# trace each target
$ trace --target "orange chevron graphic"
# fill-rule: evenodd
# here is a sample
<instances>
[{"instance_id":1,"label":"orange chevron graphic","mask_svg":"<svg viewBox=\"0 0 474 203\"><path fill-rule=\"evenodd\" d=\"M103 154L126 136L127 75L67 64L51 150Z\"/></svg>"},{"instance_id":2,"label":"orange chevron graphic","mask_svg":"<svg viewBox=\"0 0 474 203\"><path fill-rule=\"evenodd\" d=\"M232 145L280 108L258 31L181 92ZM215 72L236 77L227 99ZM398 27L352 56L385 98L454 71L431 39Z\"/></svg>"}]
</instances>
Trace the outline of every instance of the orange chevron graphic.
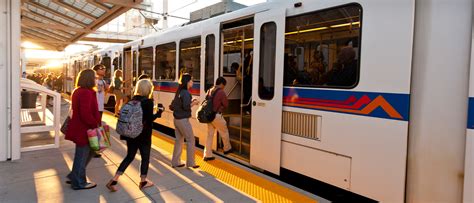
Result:
<instances>
[{"instance_id":1,"label":"orange chevron graphic","mask_svg":"<svg viewBox=\"0 0 474 203\"><path fill-rule=\"evenodd\" d=\"M362 114L368 115L378 107L381 107L390 117L399 119L403 119L404 118L380 95L379 95L370 103L363 109L361 111Z\"/></svg>"},{"instance_id":2,"label":"orange chevron graphic","mask_svg":"<svg viewBox=\"0 0 474 203\"><path fill-rule=\"evenodd\" d=\"M348 113L367 115L371 113L380 106L391 118L402 119L404 118L384 99L382 95L377 96L377 97L361 110L347 109L345 109L334 107L321 106L304 104L289 103L285 103L285 105L290 106L307 108L314 109L333 111Z\"/></svg>"}]
</instances>

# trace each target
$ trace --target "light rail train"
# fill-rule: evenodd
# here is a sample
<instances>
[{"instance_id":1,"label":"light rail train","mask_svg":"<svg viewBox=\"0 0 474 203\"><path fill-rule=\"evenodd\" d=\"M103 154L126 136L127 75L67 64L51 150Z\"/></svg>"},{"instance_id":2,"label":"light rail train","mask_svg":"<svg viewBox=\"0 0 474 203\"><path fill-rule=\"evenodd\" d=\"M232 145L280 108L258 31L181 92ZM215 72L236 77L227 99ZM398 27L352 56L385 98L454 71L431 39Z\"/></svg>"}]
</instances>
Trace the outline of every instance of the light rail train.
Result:
<instances>
[{"instance_id":1,"label":"light rail train","mask_svg":"<svg viewBox=\"0 0 474 203\"><path fill-rule=\"evenodd\" d=\"M154 98L157 103L170 104L178 85L179 74L185 71L193 75L194 83L190 93L201 102L217 77L222 76L227 80L226 90L230 105L224 115L228 123L234 153L225 156L250 166L278 175L284 169L306 176L377 201L394 202L467 201L473 201L474 157L473 144L474 113L467 115L468 89L474 97L474 84L469 88L469 66L471 59L471 46L472 10L470 1L417 3L413 0L358 0L354 1L336 0L292 0L263 3L201 21L165 30L125 44L71 58L67 73L72 78L81 69L102 62L107 68L106 80L110 81L114 70L120 67L124 72L124 79L134 81L141 73L150 75L155 85ZM191 123L199 144L204 145L208 127L195 119L195 106ZM167 109L162 118L154 122L174 129L172 112ZM220 139L215 137L214 150L221 151ZM438 111L441 105L449 105L452 111ZM134 85L131 81L126 91L129 95ZM466 136L466 122L469 115L469 122ZM471 71L471 84L474 77Z\"/></svg>"}]
</instances>

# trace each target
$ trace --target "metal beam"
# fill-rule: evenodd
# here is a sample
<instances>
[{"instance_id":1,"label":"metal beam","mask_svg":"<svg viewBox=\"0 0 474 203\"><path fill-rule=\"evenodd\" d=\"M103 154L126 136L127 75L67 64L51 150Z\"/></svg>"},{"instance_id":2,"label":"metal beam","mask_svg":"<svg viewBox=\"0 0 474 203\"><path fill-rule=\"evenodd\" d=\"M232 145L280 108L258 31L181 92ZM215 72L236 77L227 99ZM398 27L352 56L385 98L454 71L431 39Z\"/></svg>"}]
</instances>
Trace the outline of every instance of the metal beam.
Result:
<instances>
[{"instance_id":1,"label":"metal beam","mask_svg":"<svg viewBox=\"0 0 474 203\"><path fill-rule=\"evenodd\" d=\"M108 11L111 9L103 4L99 3L94 0L86 0L86 2L95 6L107 12Z\"/></svg>"},{"instance_id":2,"label":"metal beam","mask_svg":"<svg viewBox=\"0 0 474 203\"><path fill-rule=\"evenodd\" d=\"M124 13L130 9L126 7L114 6L108 13L103 15L95 21L94 21L93 25L88 26L87 29L94 30L98 29L99 28L103 25L107 23ZM78 35L78 36L71 40L71 42L74 42L79 40L83 37L90 33L91 32L86 32Z\"/></svg>"},{"instance_id":3,"label":"metal beam","mask_svg":"<svg viewBox=\"0 0 474 203\"><path fill-rule=\"evenodd\" d=\"M80 41L88 41L99 42L116 43L126 43L131 41L132 40L117 39L101 38L97 38L83 37L85 38L81 38Z\"/></svg>"},{"instance_id":4,"label":"metal beam","mask_svg":"<svg viewBox=\"0 0 474 203\"><path fill-rule=\"evenodd\" d=\"M52 1L60 6L62 6L69 10L70 10L76 13L84 16L93 20L97 19L97 17L89 13L79 9L75 7L74 6L64 2L61 0L52 0Z\"/></svg>"},{"instance_id":5,"label":"metal beam","mask_svg":"<svg viewBox=\"0 0 474 203\"><path fill-rule=\"evenodd\" d=\"M24 32L22 32L21 34L23 37L23 35L28 37L31 38L37 38L42 40L46 40L48 39L41 36L37 36L37 35Z\"/></svg>"},{"instance_id":6,"label":"metal beam","mask_svg":"<svg viewBox=\"0 0 474 203\"><path fill-rule=\"evenodd\" d=\"M25 7L22 7L21 9L23 13L25 13L33 15L36 17L40 18L49 22L52 22L69 27L71 27L71 26L62 22L46 16L40 14L33 11L31 11Z\"/></svg>"},{"instance_id":7,"label":"metal beam","mask_svg":"<svg viewBox=\"0 0 474 203\"><path fill-rule=\"evenodd\" d=\"M105 3L107 3L119 6L131 8L142 9L147 9L147 6L142 5L140 4L144 1L142 0L98 0L98 2Z\"/></svg>"},{"instance_id":8,"label":"metal beam","mask_svg":"<svg viewBox=\"0 0 474 203\"><path fill-rule=\"evenodd\" d=\"M57 34L48 30L46 29L48 28L35 28L35 30L39 30L47 33L63 41L69 41L67 40L71 39L64 36ZM71 37L72 39L73 35L71 35ZM24 25L23 27L25 27Z\"/></svg>"},{"instance_id":9,"label":"metal beam","mask_svg":"<svg viewBox=\"0 0 474 203\"><path fill-rule=\"evenodd\" d=\"M65 25L51 24L44 23L31 21L32 20L28 20L29 18L27 19L23 19L21 20L21 24L29 27L33 27L42 28L46 27L52 29L67 31L82 32L92 31L89 29L84 29L66 26Z\"/></svg>"},{"instance_id":10,"label":"metal beam","mask_svg":"<svg viewBox=\"0 0 474 203\"><path fill-rule=\"evenodd\" d=\"M68 28L64 26L40 22L34 19L32 19L26 16L22 16L21 24L27 27L34 28L44 28L53 29L64 34L69 36L69 38L71 38L76 34L72 34L68 32L64 31L66 29L57 29L53 27L60 26L58 27Z\"/></svg>"},{"instance_id":11,"label":"metal beam","mask_svg":"<svg viewBox=\"0 0 474 203\"><path fill-rule=\"evenodd\" d=\"M28 30L29 31L35 33L35 35L40 36L45 37L49 39L56 40L68 41L68 39L65 39L56 35L53 33L54 36L46 35L42 33L32 29L29 29L27 27L24 28L27 28ZM41 30L44 32L48 32L48 31L40 29ZM21 26L23 27L25 26Z\"/></svg>"},{"instance_id":12,"label":"metal beam","mask_svg":"<svg viewBox=\"0 0 474 203\"><path fill-rule=\"evenodd\" d=\"M57 44L67 45L70 43L68 42L61 42L56 40L56 41L44 39L35 39L31 37L27 36L29 37L24 38L29 40L26 41L41 43L47 43L52 44L50 43Z\"/></svg>"},{"instance_id":13,"label":"metal beam","mask_svg":"<svg viewBox=\"0 0 474 203\"><path fill-rule=\"evenodd\" d=\"M83 27L87 27L88 25L81 21L77 20L57 11L53 10L50 8L35 2L28 2L28 4L29 4L36 7L40 9L48 12L58 16L67 20Z\"/></svg>"}]
</instances>

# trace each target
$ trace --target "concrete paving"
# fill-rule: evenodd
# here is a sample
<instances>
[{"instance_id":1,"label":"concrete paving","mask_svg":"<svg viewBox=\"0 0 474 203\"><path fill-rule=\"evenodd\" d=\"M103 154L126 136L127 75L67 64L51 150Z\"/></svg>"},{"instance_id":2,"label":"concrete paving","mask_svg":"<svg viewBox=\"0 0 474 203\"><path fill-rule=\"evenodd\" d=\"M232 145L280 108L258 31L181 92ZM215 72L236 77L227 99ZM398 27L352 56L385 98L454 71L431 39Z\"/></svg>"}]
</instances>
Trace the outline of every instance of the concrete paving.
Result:
<instances>
[{"instance_id":1,"label":"concrete paving","mask_svg":"<svg viewBox=\"0 0 474 203\"><path fill-rule=\"evenodd\" d=\"M153 146L148 177L156 186L143 190L138 189L140 156L137 155L135 160L120 179L118 185L119 191L113 193L109 192L105 185L115 172L126 153L126 147L123 142L118 139L118 135L112 131L112 147L104 152L102 158L94 158L87 168L87 176L89 180L97 183L98 187L88 190L76 191L71 189L69 185L65 184L66 176L72 167L72 162L74 155L74 144L61 138L60 148L29 152L23 152L20 161L0 162L0 202L132 202L253 202L257 200L239 191L215 178L204 171L184 168L176 169L170 167L171 154ZM64 105L62 116L67 116L67 110Z\"/></svg>"}]
</instances>

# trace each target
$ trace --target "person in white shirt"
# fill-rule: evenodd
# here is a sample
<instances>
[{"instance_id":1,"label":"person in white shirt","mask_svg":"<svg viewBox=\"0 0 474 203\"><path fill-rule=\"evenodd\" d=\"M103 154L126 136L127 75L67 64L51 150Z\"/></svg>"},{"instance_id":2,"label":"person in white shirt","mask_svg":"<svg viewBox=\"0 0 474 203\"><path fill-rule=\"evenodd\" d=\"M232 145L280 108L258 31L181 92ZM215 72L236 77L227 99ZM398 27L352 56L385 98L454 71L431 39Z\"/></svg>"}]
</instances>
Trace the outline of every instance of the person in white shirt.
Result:
<instances>
[{"instance_id":1,"label":"person in white shirt","mask_svg":"<svg viewBox=\"0 0 474 203\"><path fill-rule=\"evenodd\" d=\"M98 64L93 67L93 69L96 73L96 77L97 91L96 90L97 98L98 108L100 115L100 121L102 121L102 116L104 109L105 91L106 93L108 89L108 85L103 78L105 74L106 68L103 64ZM100 158L101 154L97 152L94 156L96 158Z\"/></svg>"},{"instance_id":2,"label":"person in white shirt","mask_svg":"<svg viewBox=\"0 0 474 203\"><path fill-rule=\"evenodd\" d=\"M97 95L98 107L100 114L100 118L102 121L102 115L104 110L104 106L105 94L107 91L109 87L108 85L103 78L105 74L106 68L104 65L100 64L93 66L93 70L96 71L97 79L96 77L97 89Z\"/></svg>"}]
</instances>

